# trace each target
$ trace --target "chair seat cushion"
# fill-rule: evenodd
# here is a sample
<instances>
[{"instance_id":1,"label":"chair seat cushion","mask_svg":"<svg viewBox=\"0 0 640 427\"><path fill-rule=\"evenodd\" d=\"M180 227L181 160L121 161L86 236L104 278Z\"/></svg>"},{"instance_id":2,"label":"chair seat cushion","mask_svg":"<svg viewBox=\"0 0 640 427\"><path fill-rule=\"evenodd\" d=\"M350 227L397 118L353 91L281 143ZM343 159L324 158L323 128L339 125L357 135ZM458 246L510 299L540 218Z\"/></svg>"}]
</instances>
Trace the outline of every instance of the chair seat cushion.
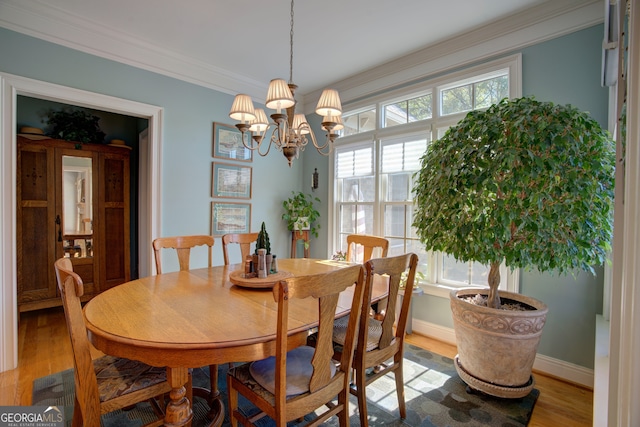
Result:
<instances>
[{"instance_id":1,"label":"chair seat cushion","mask_svg":"<svg viewBox=\"0 0 640 427\"><path fill-rule=\"evenodd\" d=\"M313 370L311 362L315 349L308 346L300 346L287 353L286 377L286 393L287 397L293 396L309 392L309 383ZM251 376L259 385L272 394L275 394L275 364L276 360L274 356L251 363L249 368ZM335 376L336 368L335 364L331 363L331 376Z\"/></svg>"},{"instance_id":2,"label":"chair seat cushion","mask_svg":"<svg viewBox=\"0 0 640 427\"><path fill-rule=\"evenodd\" d=\"M120 358L111 356L103 356L93 361L97 379L100 398L101 403L102 402L166 381L166 368L153 367L140 362L124 358Z\"/></svg>"},{"instance_id":3,"label":"chair seat cushion","mask_svg":"<svg viewBox=\"0 0 640 427\"><path fill-rule=\"evenodd\" d=\"M382 334L382 321L370 318L368 322L368 335L366 351L371 351L377 348ZM349 316L345 316L335 320L333 332L333 341L343 347L346 338L346 334L348 326Z\"/></svg>"}]
</instances>

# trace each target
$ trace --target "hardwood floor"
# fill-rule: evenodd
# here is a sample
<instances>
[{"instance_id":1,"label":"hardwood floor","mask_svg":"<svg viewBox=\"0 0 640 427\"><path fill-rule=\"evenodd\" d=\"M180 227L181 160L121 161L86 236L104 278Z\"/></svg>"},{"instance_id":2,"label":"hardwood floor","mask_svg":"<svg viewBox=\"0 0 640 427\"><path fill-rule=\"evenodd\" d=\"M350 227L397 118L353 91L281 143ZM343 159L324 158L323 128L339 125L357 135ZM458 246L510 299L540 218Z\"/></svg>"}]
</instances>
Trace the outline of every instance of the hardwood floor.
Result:
<instances>
[{"instance_id":1,"label":"hardwood floor","mask_svg":"<svg viewBox=\"0 0 640 427\"><path fill-rule=\"evenodd\" d=\"M15 405L31 405L32 383L34 379L73 367L70 344L62 307L22 313L19 328L19 364L18 368L0 374L0 406ZM593 409L593 391L536 373L536 388L540 390L540 396L535 406L529 427L579 427L592 425ZM415 333L407 336L408 342L445 356L454 357L456 353L455 346L419 335ZM95 356L101 354L95 349Z\"/></svg>"}]
</instances>

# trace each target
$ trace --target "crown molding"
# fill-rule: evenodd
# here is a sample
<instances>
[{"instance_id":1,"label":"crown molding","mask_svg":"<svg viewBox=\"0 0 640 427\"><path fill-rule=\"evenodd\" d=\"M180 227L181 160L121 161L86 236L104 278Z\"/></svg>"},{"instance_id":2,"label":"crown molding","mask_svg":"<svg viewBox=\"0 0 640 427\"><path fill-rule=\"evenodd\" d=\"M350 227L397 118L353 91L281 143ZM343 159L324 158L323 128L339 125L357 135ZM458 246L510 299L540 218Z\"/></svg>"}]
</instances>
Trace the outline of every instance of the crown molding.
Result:
<instances>
[{"instance_id":1,"label":"crown molding","mask_svg":"<svg viewBox=\"0 0 640 427\"><path fill-rule=\"evenodd\" d=\"M339 91L343 105L385 91L432 77L442 72L493 58L535 44L577 31L604 22L604 9L601 0L556 0L547 2L528 10L497 21L490 25L472 29L465 33L438 43L330 85L334 89ZM319 99L321 90L306 94L308 100ZM304 112L314 111L314 105L307 102L304 106Z\"/></svg>"},{"instance_id":2,"label":"crown molding","mask_svg":"<svg viewBox=\"0 0 640 427\"><path fill-rule=\"evenodd\" d=\"M470 64L600 23L605 15L601 0L550 0L538 6L521 13L495 21L492 25L471 29L465 33L422 49L331 85L340 92L342 100L345 104L372 94L430 77L449 69ZM139 40L129 34L118 32L98 22L88 22L76 15L70 14L48 4L18 0L3 0L0 4L0 26L24 34L86 53L233 95L239 92L247 93L258 102L263 102L267 87L265 82L257 81L178 53ZM321 90L296 95L299 104L305 112L313 112Z\"/></svg>"},{"instance_id":3,"label":"crown molding","mask_svg":"<svg viewBox=\"0 0 640 427\"><path fill-rule=\"evenodd\" d=\"M236 94L239 88L256 99L263 99L267 91L267 83L250 79L220 68L137 39L129 34L115 31L111 28L94 21L88 22L77 15L73 15L47 4L17 0L0 1L0 26L17 32L76 50L174 78L229 94Z\"/></svg>"}]
</instances>

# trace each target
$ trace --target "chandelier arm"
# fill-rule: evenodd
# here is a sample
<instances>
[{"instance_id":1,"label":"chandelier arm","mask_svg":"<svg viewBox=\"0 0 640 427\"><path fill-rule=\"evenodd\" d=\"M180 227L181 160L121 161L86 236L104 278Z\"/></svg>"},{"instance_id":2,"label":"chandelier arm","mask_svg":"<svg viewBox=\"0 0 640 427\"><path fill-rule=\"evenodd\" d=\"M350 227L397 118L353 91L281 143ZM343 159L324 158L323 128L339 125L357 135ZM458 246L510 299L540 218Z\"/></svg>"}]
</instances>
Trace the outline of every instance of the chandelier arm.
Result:
<instances>
[{"instance_id":1,"label":"chandelier arm","mask_svg":"<svg viewBox=\"0 0 640 427\"><path fill-rule=\"evenodd\" d=\"M248 149L253 151L259 148L259 142L254 148L253 144L254 142L258 142L254 140L251 134L243 131L242 134L242 140L244 147ZM245 134L249 135L248 136L248 138L251 142L251 146L250 144L249 146L245 140Z\"/></svg>"},{"instance_id":2,"label":"chandelier arm","mask_svg":"<svg viewBox=\"0 0 640 427\"><path fill-rule=\"evenodd\" d=\"M330 136L330 134L327 134L327 139L323 145L319 145L316 137L314 132L310 127L308 123L304 122L298 129L307 128L311 137L312 144L321 155L328 156L333 150L332 144L333 140ZM326 148L329 150L324 151Z\"/></svg>"},{"instance_id":3,"label":"chandelier arm","mask_svg":"<svg viewBox=\"0 0 640 427\"><path fill-rule=\"evenodd\" d=\"M251 145L246 144L243 131L243 145L248 149L252 151L257 151L258 154L263 157L269 153L272 141L270 137L268 144L264 143L266 135L271 127L275 124L270 123L267 127L262 133L256 131L256 135L250 134L249 135L251 141ZM260 148L265 145L267 145L267 149L264 153L260 151Z\"/></svg>"}]
</instances>

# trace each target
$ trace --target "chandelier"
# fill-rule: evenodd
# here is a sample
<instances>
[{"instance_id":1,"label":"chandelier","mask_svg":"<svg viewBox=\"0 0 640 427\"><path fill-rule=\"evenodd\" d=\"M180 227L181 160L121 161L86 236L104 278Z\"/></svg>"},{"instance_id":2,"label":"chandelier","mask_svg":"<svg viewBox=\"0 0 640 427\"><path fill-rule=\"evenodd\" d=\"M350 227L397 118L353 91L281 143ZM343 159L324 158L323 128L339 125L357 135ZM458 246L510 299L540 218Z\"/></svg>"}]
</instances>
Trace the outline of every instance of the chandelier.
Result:
<instances>
[{"instance_id":1,"label":"chandelier","mask_svg":"<svg viewBox=\"0 0 640 427\"><path fill-rule=\"evenodd\" d=\"M229 114L230 118L241 122L235 125L241 132L244 146L248 149L257 151L261 156L265 156L269 153L272 143L287 159L290 168L294 158L298 158L300 153L304 150L310 139L314 147L323 155L329 155L333 147L333 143L338 135L337 131L344 127L341 120L342 109L338 91L331 89L325 89L320 96L315 112L323 118L321 123L322 129L327 132L324 144L319 144L304 114L295 112L296 101L294 95L297 87L293 82L293 56L294 0L292 0L290 16L290 65L289 84L283 79L275 79L271 80L268 88L265 107L276 111L270 117L272 121L268 121L265 111L254 107L250 96L245 94L236 95Z\"/></svg>"}]
</instances>

